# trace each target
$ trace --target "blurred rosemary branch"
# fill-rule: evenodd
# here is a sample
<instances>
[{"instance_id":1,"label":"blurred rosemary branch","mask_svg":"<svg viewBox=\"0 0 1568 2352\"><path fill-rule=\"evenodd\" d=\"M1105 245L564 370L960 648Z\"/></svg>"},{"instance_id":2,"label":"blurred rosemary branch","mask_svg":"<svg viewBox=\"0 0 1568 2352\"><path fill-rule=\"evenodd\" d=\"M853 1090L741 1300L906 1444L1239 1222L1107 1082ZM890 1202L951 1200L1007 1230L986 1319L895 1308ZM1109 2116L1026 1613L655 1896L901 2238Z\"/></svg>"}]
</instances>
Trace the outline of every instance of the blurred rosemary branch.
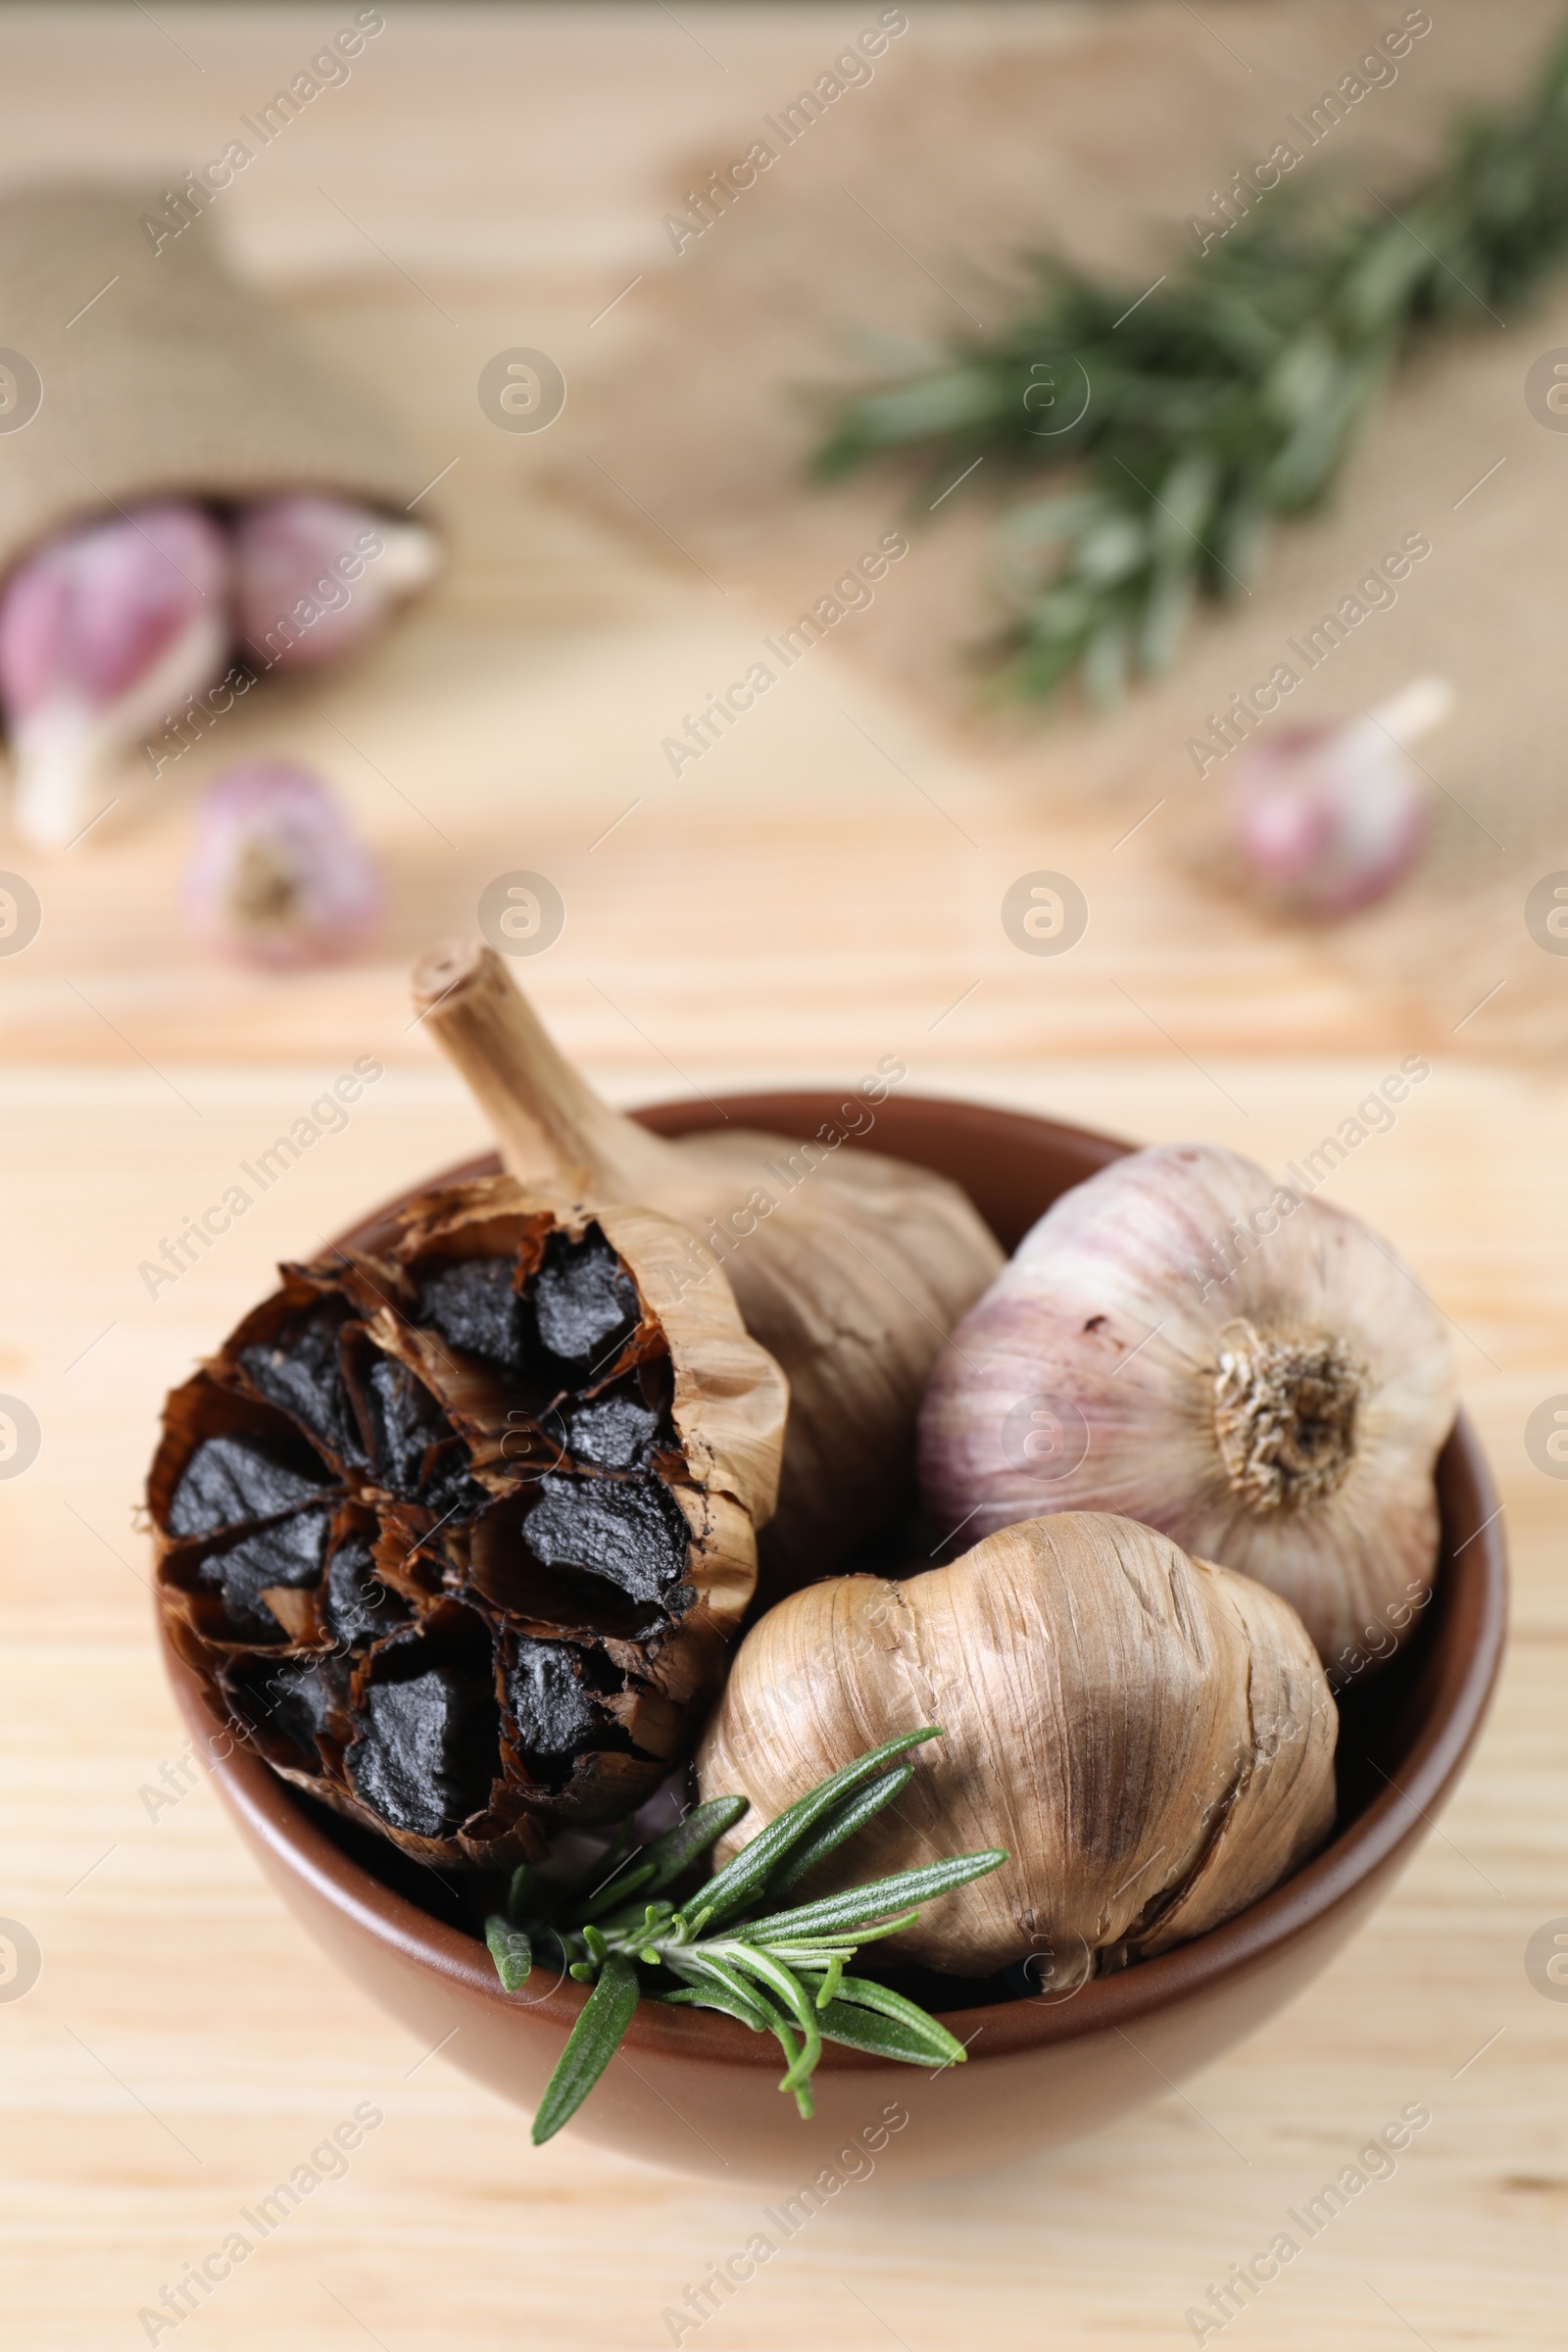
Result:
<instances>
[{"instance_id":1,"label":"blurred rosemary branch","mask_svg":"<svg viewBox=\"0 0 1568 2352\"><path fill-rule=\"evenodd\" d=\"M1019 615L1004 641L999 691L1044 698L1076 671L1092 700L1113 700L1131 674L1158 672L1170 662L1196 597L1231 598L1251 580L1269 523L1320 505L1334 485L1357 429L1396 364L1430 330L1503 318L1568 249L1568 41L1551 52L1517 104L1455 126L1446 160L1392 206L1380 198L1315 225L1285 187L1149 291L1096 281L1051 256L1031 258L1037 287L1010 327L951 339L940 358L842 401L815 461L825 479L897 456L923 460L928 494L954 486L984 458L1025 477L1076 467L1081 479L1062 493L1014 505L1004 521L1005 584Z\"/></svg>"}]
</instances>

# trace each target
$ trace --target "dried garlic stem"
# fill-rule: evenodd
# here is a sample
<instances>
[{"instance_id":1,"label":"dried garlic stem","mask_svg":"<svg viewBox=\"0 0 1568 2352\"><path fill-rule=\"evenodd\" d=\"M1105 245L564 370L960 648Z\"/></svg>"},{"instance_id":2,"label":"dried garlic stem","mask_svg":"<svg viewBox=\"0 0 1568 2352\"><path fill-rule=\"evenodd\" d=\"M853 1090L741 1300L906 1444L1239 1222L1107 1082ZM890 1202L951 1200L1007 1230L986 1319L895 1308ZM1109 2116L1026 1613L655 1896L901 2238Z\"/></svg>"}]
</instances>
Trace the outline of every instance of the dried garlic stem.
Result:
<instances>
[{"instance_id":1,"label":"dried garlic stem","mask_svg":"<svg viewBox=\"0 0 1568 2352\"><path fill-rule=\"evenodd\" d=\"M490 1120L507 1169L523 1184L583 1175L595 1191L615 1199L652 1199L656 1176L668 1174L671 1148L606 1106L557 1049L494 951L470 942L448 942L428 953L415 968L411 985L416 1007L462 1073Z\"/></svg>"},{"instance_id":2,"label":"dried garlic stem","mask_svg":"<svg viewBox=\"0 0 1568 2352\"><path fill-rule=\"evenodd\" d=\"M1000 1269L1001 1250L968 1200L949 1180L860 1147L892 1080L802 1141L725 1126L666 1141L607 1107L556 1050L494 952L462 944L426 956L413 979L416 1005L489 1115L508 1169L522 1182L569 1182L593 1201L633 1201L664 1213L693 1234L690 1283L707 1283L721 1266L750 1333L778 1362L790 1383L791 1404L777 1517L763 1536L764 1588L769 1597L832 1569L912 1500L914 1425L922 1390L949 1334Z\"/></svg>"}]
</instances>

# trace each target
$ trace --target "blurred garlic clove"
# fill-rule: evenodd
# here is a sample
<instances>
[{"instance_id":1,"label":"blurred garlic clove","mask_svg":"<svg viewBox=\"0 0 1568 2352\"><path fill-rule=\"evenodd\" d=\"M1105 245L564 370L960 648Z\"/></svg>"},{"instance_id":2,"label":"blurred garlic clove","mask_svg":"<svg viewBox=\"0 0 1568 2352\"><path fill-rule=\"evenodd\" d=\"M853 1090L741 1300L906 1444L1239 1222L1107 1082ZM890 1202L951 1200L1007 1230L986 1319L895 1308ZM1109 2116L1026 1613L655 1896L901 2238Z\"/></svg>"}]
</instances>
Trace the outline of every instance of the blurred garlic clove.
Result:
<instances>
[{"instance_id":1,"label":"blurred garlic clove","mask_svg":"<svg viewBox=\"0 0 1568 2352\"><path fill-rule=\"evenodd\" d=\"M439 545L433 534L417 524L393 522L360 505L314 493L298 493L263 500L240 511L233 525L237 614L242 649L264 668L312 666L340 658L379 628L394 606L426 582L439 566Z\"/></svg>"},{"instance_id":2,"label":"blurred garlic clove","mask_svg":"<svg viewBox=\"0 0 1568 2352\"><path fill-rule=\"evenodd\" d=\"M1250 871L1289 906L1322 914L1346 914L1386 895L1411 869L1425 845L1428 795L1425 777L1406 748L1449 713L1453 695L1445 681L1426 677L1348 724L1293 731L1271 741L1252 742L1242 753L1232 788L1232 812L1239 849Z\"/></svg>"},{"instance_id":3,"label":"blurred garlic clove","mask_svg":"<svg viewBox=\"0 0 1568 2352\"><path fill-rule=\"evenodd\" d=\"M199 936L245 960L272 966L301 965L342 957L372 927L382 910L383 891L379 870L329 787L306 770L283 762L241 763L211 782L198 808L195 851L186 874L184 900L187 916Z\"/></svg>"},{"instance_id":4,"label":"blurred garlic clove","mask_svg":"<svg viewBox=\"0 0 1568 2352\"><path fill-rule=\"evenodd\" d=\"M172 705L208 687L221 670L229 640L229 554L222 531L199 507L169 502L59 537L21 563L0 594L0 693L10 736L16 778L16 823L24 838L41 848L67 847L90 820L118 763Z\"/></svg>"}]
</instances>

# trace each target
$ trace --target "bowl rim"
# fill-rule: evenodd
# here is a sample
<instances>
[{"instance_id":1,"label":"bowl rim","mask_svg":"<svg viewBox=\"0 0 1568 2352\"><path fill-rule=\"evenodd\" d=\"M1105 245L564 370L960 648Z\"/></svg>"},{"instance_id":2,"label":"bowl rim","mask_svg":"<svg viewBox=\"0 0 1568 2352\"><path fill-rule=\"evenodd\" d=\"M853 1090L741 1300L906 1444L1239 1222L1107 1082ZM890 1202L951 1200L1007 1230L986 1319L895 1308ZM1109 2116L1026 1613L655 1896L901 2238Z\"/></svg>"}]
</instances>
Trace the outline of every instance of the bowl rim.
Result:
<instances>
[{"instance_id":1,"label":"bowl rim","mask_svg":"<svg viewBox=\"0 0 1568 2352\"><path fill-rule=\"evenodd\" d=\"M1451 1551L1446 1514L1442 1573L1459 1581L1449 1600L1460 1614L1426 1719L1410 1743L1402 1780L1388 1787L1301 1870L1229 1922L1125 1972L1098 1978L1059 1999L1042 1995L940 2013L959 2040L984 2038L983 2063L1022 2050L1110 2033L1199 1994L1217 1994L1277 1951L1361 1900L1373 1882L1401 1861L1451 1790L1478 1737L1498 1674L1506 1625L1506 1552L1492 1475L1469 1420L1461 1410L1438 1458L1439 1485L1468 1487L1478 1524ZM231 1741L226 1755L209 1749L220 1793L280 1869L375 1939L463 1990L512 2013L530 2012L564 2035L581 2010L588 1988L565 1979L536 1996L503 1991L482 1943L388 1886L329 1837L316 1807L256 1755ZM777 2069L773 2043L720 2013L642 2002L625 2038L629 2050L728 2067ZM654 1104L631 1114L662 1133L693 1132L738 1114L748 1123L810 1125L830 1115L837 1092L800 1090ZM1078 1149L1091 1144L1105 1162L1139 1147L1066 1123L953 1098L900 1097L899 1112L961 1113L964 1127L1017 1143L1050 1130ZM181 1710L195 1736L207 1740L224 1724L206 1682L173 1650L155 1592L154 1612L161 1654ZM336 1247L361 1240L405 1201L423 1191L500 1171L498 1155L488 1152L455 1164L403 1191L339 1236ZM896 2062L829 2043L822 2063L834 2071L898 2073Z\"/></svg>"}]
</instances>

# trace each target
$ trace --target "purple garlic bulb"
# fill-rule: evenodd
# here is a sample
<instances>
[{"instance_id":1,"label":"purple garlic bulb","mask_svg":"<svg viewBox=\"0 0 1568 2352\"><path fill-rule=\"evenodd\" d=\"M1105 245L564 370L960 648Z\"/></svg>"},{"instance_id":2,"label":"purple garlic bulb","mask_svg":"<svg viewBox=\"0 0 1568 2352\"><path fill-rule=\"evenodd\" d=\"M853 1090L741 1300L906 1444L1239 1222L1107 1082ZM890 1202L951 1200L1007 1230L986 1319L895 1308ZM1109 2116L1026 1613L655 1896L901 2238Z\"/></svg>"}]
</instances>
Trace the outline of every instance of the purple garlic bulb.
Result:
<instances>
[{"instance_id":1,"label":"purple garlic bulb","mask_svg":"<svg viewBox=\"0 0 1568 2352\"><path fill-rule=\"evenodd\" d=\"M1169 1535L1187 1553L1257 1580L1294 1606L1326 1663L1353 1654L1367 1633L1388 1657L1431 1592L1441 1541L1432 1470L1456 1409L1453 1351L1445 1320L1390 1248L1350 1212L1318 1195L1293 1162L1287 1186L1237 1153L1204 1145L1167 1145L1125 1154L1054 1201L938 1357L919 1411L918 1473L924 1506L955 1551L1005 1527L1057 1514L1107 1512Z\"/></svg>"},{"instance_id":2,"label":"purple garlic bulb","mask_svg":"<svg viewBox=\"0 0 1568 2352\"><path fill-rule=\"evenodd\" d=\"M1405 748L1447 714L1453 697L1444 680L1418 680L1383 706L1346 724L1298 730L1246 747L1232 785L1232 813L1238 847L1250 874L1287 906L1317 914L1343 915L1382 898L1410 870L1426 843L1427 780Z\"/></svg>"},{"instance_id":3,"label":"purple garlic bulb","mask_svg":"<svg viewBox=\"0 0 1568 2352\"><path fill-rule=\"evenodd\" d=\"M417 524L392 522L361 506L311 492L265 499L240 511L234 525L236 603L241 650L260 669L308 667L339 658L375 631L398 602L425 582L438 566L439 548L433 535Z\"/></svg>"},{"instance_id":4,"label":"purple garlic bulb","mask_svg":"<svg viewBox=\"0 0 1568 2352\"><path fill-rule=\"evenodd\" d=\"M228 647L230 568L226 538L206 512L192 505L164 502L110 521L65 532L20 563L0 594L0 693L16 770L16 826L26 841L47 850L67 847L99 811L117 765L172 705L210 686L223 666Z\"/></svg>"},{"instance_id":5,"label":"purple garlic bulb","mask_svg":"<svg viewBox=\"0 0 1568 2352\"><path fill-rule=\"evenodd\" d=\"M278 761L256 761L233 766L210 782L197 810L195 850L185 878L185 906L192 928L210 943L246 961L281 968L325 961L347 955L375 923L384 901L380 872L327 785L301 767Z\"/></svg>"}]
</instances>

